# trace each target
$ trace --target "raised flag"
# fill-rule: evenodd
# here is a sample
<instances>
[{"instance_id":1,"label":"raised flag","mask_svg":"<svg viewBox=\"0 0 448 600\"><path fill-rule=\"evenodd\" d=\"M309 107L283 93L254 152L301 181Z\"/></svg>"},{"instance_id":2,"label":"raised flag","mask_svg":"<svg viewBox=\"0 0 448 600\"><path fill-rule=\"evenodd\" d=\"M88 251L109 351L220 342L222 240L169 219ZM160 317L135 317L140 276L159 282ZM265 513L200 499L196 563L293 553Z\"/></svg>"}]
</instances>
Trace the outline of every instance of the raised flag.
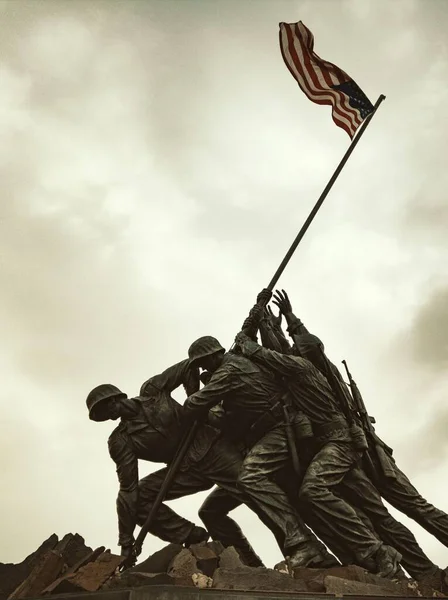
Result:
<instances>
[{"instance_id":1,"label":"raised flag","mask_svg":"<svg viewBox=\"0 0 448 600\"><path fill-rule=\"evenodd\" d=\"M335 124L343 128L352 139L357 129L366 117L373 112L374 107L368 98L351 77L337 66L320 58L314 51L314 36L300 20L298 23L280 23L280 45L283 58L289 70L298 83L303 92L315 103L332 106L332 117Z\"/></svg>"}]
</instances>

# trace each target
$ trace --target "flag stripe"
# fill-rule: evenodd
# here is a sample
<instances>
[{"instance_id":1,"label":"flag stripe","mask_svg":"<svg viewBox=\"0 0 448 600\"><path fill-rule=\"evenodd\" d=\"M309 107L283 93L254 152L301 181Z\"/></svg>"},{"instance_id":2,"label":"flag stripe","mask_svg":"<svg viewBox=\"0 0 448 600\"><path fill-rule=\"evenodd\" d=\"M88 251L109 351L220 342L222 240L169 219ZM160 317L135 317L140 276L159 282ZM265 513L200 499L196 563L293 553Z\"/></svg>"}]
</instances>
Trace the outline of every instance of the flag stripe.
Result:
<instances>
[{"instance_id":1,"label":"flag stripe","mask_svg":"<svg viewBox=\"0 0 448 600\"><path fill-rule=\"evenodd\" d=\"M342 94L335 90L332 90L324 78L321 69L315 68L318 65L313 65L310 56L309 50L305 45L303 38L300 34L299 26L296 26L296 34L294 37L294 45L300 44L301 54L300 58L303 62L305 66L306 72L308 72L316 88L329 94L333 99L333 110L337 112L340 116L344 116L351 122L351 129L353 134L357 127L354 111L348 110L346 106L343 105L343 99Z\"/></svg>"},{"instance_id":2,"label":"flag stripe","mask_svg":"<svg viewBox=\"0 0 448 600\"><path fill-rule=\"evenodd\" d=\"M342 127L352 138L365 117L371 113L373 108L369 100L348 74L334 64L320 58L314 51L314 37L312 33L301 21L297 23L280 23L280 47L285 64L304 93L315 103L332 106L332 117L335 124Z\"/></svg>"},{"instance_id":3,"label":"flag stripe","mask_svg":"<svg viewBox=\"0 0 448 600\"><path fill-rule=\"evenodd\" d=\"M307 41L306 47L309 53L312 57L312 63L315 70L321 73L327 86L337 85L345 81L349 81L350 77L343 71L330 62L322 60L313 50L314 44L314 37L312 33L302 22L297 24L298 30L298 34L302 33L303 39ZM332 90L339 98L339 102L348 113L351 113L355 131L362 121L359 112L350 106L346 95L338 90Z\"/></svg>"},{"instance_id":4,"label":"flag stripe","mask_svg":"<svg viewBox=\"0 0 448 600\"><path fill-rule=\"evenodd\" d=\"M288 46L293 63L297 71L301 73L304 84L302 88L305 93L316 103L330 105L334 106L335 110L333 113L333 117L336 121L338 125L344 128L351 137L352 135L352 123L342 111L337 107L335 107L335 100L334 95L331 94L332 90L325 91L316 89L310 84L310 78L306 76L307 72L299 57L302 55L301 46L298 56L297 51L297 45L295 39L294 33L290 26L285 24L286 34L287 34ZM316 98L321 98L323 102L318 102Z\"/></svg>"},{"instance_id":5,"label":"flag stripe","mask_svg":"<svg viewBox=\"0 0 448 600\"><path fill-rule=\"evenodd\" d=\"M283 27L280 32L281 36L281 48L284 59L287 66L293 76L297 81L299 85L306 95L317 104L326 105L333 105L334 99L328 93L316 90L310 87L303 68L296 51L293 39L293 33L289 27ZM349 120L343 115L334 115L335 122L351 135L352 126Z\"/></svg>"},{"instance_id":6,"label":"flag stripe","mask_svg":"<svg viewBox=\"0 0 448 600\"><path fill-rule=\"evenodd\" d=\"M318 75L320 82L324 89L341 83L350 79L341 69L337 69L332 63L327 63L327 68L322 69L321 65L325 62L313 51L314 41L314 37L310 30L301 23L299 23L297 28L303 28L303 39L307 41L306 48L313 59L310 62L310 63ZM362 121L358 112L349 105L347 96L338 90L332 90L339 99L339 103L351 115L355 131ZM300 29L298 29L299 33L300 36Z\"/></svg>"}]
</instances>

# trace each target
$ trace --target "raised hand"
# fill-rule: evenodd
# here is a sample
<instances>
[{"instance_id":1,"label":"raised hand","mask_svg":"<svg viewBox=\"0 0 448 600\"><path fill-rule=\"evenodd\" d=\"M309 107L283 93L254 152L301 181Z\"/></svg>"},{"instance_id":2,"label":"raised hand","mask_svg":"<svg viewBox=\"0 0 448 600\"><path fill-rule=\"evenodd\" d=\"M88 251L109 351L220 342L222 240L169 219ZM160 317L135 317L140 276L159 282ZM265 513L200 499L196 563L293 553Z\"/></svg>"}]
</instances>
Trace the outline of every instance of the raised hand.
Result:
<instances>
[{"instance_id":1,"label":"raised hand","mask_svg":"<svg viewBox=\"0 0 448 600\"><path fill-rule=\"evenodd\" d=\"M270 321L272 325L276 328L281 328L282 318L282 312L280 311L278 315L279 316L275 315L270 306L267 306L266 309L267 314Z\"/></svg>"},{"instance_id":2,"label":"raised hand","mask_svg":"<svg viewBox=\"0 0 448 600\"><path fill-rule=\"evenodd\" d=\"M261 305L264 306L269 302L272 296L272 291L266 288L264 288L257 296L256 302Z\"/></svg>"},{"instance_id":3,"label":"raised hand","mask_svg":"<svg viewBox=\"0 0 448 600\"><path fill-rule=\"evenodd\" d=\"M280 310L283 315L289 314L287 313L293 313L291 303L287 294L284 290L276 290L274 295L273 302Z\"/></svg>"}]
</instances>

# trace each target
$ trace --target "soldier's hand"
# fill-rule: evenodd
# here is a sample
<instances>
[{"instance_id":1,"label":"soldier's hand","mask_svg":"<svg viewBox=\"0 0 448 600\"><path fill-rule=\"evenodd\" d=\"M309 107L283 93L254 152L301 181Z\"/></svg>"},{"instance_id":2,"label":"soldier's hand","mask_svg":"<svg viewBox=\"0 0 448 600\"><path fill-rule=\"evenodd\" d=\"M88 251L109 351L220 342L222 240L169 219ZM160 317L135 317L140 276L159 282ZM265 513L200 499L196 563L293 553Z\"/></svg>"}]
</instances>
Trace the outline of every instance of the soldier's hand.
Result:
<instances>
[{"instance_id":1,"label":"soldier's hand","mask_svg":"<svg viewBox=\"0 0 448 600\"><path fill-rule=\"evenodd\" d=\"M281 327L282 319L282 315L283 317L281 310L278 315L278 316L275 315L270 306L266 306L266 311L273 326L279 328Z\"/></svg>"},{"instance_id":2,"label":"soldier's hand","mask_svg":"<svg viewBox=\"0 0 448 600\"><path fill-rule=\"evenodd\" d=\"M201 382L204 386L208 384L212 376L212 373L206 370L204 371L202 371L200 375L200 380Z\"/></svg>"},{"instance_id":3,"label":"soldier's hand","mask_svg":"<svg viewBox=\"0 0 448 600\"><path fill-rule=\"evenodd\" d=\"M257 304L259 304L263 306L267 305L270 300L272 296L272 291L266 288L264 288L258 295L256 300Z\"/></svg>"},{"instance_id":4,"label":"soldier's hand","mask_svg":"<svg viewBox=\"0 0 448 600\"><path fill-rule=\"evenodd\" d=\"M121 556L125 558L124 562L122 566L121 570L124 570L132 567L135 565L137 558L132 545L128 546L123 546L121 550Z\"/></svg>"},{"instance_id":5,"label":"soldier's hand","mask_svg":"<svg viewBox=\"0 0 448 600\"><path fill-rule=\"evenodd\" d=\"M241 331L236 335L235 340L235 345L240 347L244 345L245 342L250 341L250 337L243 331Z\"/></svg>"},{"instance_id":6,"label":"soldier's hand","mask_svg":"<svg viewBox=\"0 0 448 600\"><path fill-rule=\"evenodd\" d=\"M276 290L274 295L273 302L280 310L283 315L293 312L291 303L287 294L284 290Z\"/></svg>"}]
</instances>

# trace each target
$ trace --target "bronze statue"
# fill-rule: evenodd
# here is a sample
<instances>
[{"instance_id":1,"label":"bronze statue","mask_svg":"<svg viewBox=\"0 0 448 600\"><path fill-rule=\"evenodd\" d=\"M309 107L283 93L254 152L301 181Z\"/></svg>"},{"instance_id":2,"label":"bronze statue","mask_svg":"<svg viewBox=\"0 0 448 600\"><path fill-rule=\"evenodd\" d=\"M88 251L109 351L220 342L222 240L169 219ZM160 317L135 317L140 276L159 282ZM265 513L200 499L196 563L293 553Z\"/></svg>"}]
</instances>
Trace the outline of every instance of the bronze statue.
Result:
<instances>
[{"instance_id":1,"label":"bronze statue","mask_svg":"<svg viewBox=\"0 0 448 600\"><path fill-rule=\"evenodd\" d=\"M208 335L195 341L188 351L193 364L213 374L207 385L187 398L184 407L195 418L199 418L221 402L231 426L226 429L234 436L239 436L248 450L238 476L238 485L257 508L257 514L275 535L285 556L289 556L292 566L330 566L338 564L305 524L284 493L273 479L274 474L282 469L289 456L287 438L283 421L283 413L279 400L283 392L271 371L258 366L243 356L225 351L216 339Z\"/></svg>"},{"instance_id":2,"label":"bronze statue","mask_svg":"<svg viewBox=\"0 0 448 600\"><path fill-rule=\"evenodd\" d=\"M188 360L184 360L149 380L142 387L142 395L135 398L129 398L115 386L108 384L98 386L88 394L87 403L90 418L95 421L114 420L120 419L120 423L108 438L109 452L116 465L120 488L117 500L117 508L119 527L119 542L123 556L130 557L134 540L133 533L136 525L143 525L167 471L166 467L139 479L138 459L169 464L173 460L187 423L184 408L171 397L171 392L182 384L190 386L195 379ZM219 432L203 423L199 428L196 436L168 493L167 501L212 488L216 484L243 503L244 497L236 485L241 458L237 449L225 439L218 439ZM165 541L188 544L195 543L208 539L209 535L227 545L233 545L239 550L248 564L259 567L262 563L237 525L228 515L226 510L222 510L212 522L207 521L208 531L179 516L163 503L149 531Z\"/></svg>"},{"instance_id":3,"label":"bronze statue","mask_svg":"<svg viewBox=\"0 0 448 600\"><path fill-rule=\"evenodd\" d=\"M398 571L401 556L393 547L383 544L359 518L351 506L342 498L335 494L334 490L355 466L360 457L360 452L354 447L348 424L327 381L322 375L310 362L298 357L283 354L263 348L249 338L245 333L241 332L234 341L241 349L243 355L259 366L287 379L287 388L293 399L294 405L308 417L312 424L317 446L315 455L311 460L303 478L299 495L301 502L309 507L316 516L330 527L351 546L359 564L386 577L392 576Z\"/></svg>"},{"instance_id":4,"label":"bronze statue","mask_svg":"<svg viewBox=\"0 0 448 600\"><path fill-rule=\"evenodd\" d=\"M300 320L294 315L288 295L283 291L275 293L274 302L280 309L280 317L283 313L288 324L288 330L294 342L291 352L309 360L325 376L329 365L333 374L338 378L348 400L351 404L366 432L369 448L363 455L362 468L356 468L341 484L341 493L358 510L363 511L370 520L375 531L386 543L393 544L402 555L402 565L417 581L438 575L444 578L445 574L429 559L418 544L411 531L391 516L381 500L381 496L396 508L409 516L419 514L427 531L437 531L436 537L446 544L446 534L448 526L448 516L422 498L403 473L398 469L392 456L392 451L376 434L358 389L350 374L352 391L351 395L337 367L327 359L327 365L322 359L323 344L318 337L310 333Z\"/></svg>"}]
</instances>

